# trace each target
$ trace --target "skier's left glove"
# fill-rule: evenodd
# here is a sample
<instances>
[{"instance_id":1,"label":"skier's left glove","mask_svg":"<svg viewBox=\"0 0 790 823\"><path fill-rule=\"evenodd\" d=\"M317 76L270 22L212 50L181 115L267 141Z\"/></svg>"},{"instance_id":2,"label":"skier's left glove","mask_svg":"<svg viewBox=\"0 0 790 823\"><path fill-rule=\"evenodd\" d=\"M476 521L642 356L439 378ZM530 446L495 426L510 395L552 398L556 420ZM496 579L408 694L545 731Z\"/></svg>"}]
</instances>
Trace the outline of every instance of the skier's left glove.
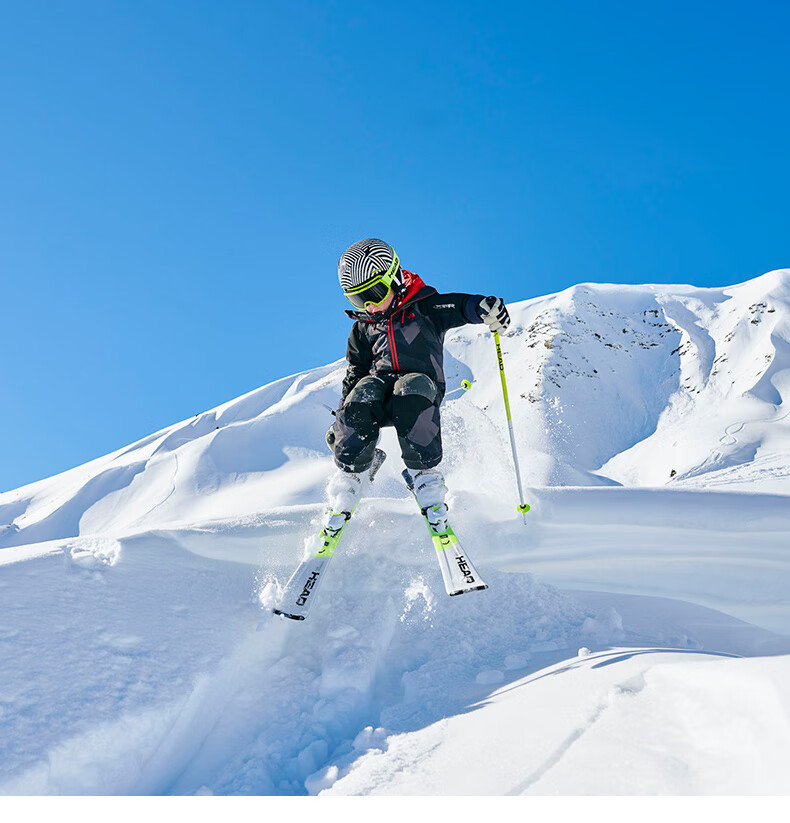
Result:
<instances>
[{"instance_id":1,"label":"skier's left glove","mask_svg":"<svg viewBox=\"0 0 790 823\"><path fill-rule=\"evenodd\" d=\"M493 296L489 296L480 301L478 308L478 313L483 321L493 333L503 334L510 325L510 316L504 303L500 298Z\"/></svg>"}]
</instances>

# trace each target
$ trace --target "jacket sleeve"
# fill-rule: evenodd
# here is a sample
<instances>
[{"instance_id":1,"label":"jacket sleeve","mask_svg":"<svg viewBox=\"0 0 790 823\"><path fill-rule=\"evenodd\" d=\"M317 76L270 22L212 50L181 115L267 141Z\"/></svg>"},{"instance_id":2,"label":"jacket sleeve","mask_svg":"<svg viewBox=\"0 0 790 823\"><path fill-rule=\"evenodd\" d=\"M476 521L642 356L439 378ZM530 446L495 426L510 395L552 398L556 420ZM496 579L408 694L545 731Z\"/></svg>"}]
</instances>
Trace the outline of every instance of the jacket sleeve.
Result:
<instances>
[{"instance_id":1,"label":"jacket sleeve","mask_svg":"<svg viewBox=\"0 0 790 823\"><path fill-rule=\"evenodd\" d=\"M443 331L467 324L483 323L476 309L485 296L462 293L448 293L446 294L435 294L421 302L423 312L431 318L439 329Z\"/></svg>"},{"instance_id":2,"label":"jacket sleeve","mask_svg":"<svg viewBox=\"0 0 790 823\"><path fill-rule=\"evenodd\" d=\"M368 338L359 330L359 324L355 323L349 336L346 357L348 364L345 376L342 384L341 399L341 407L347 396L361 378L369 374L372 364L372 350Z\"/></svg>"}]
</instances>

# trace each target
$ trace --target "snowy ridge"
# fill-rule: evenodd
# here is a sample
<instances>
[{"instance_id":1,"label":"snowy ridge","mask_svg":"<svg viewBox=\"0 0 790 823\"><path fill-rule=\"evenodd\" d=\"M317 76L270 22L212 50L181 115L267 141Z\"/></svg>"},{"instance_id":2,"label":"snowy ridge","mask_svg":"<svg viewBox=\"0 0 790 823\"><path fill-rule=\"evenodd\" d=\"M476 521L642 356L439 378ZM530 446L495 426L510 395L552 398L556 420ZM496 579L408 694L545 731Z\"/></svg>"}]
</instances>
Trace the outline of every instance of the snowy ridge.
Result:
<instances>
[{"instance_id":1,"label":"snowy ridge","mask_svg":"<svg viewBox=\"0 0 790 823\"><path fill-rule=\"evenodd\" d=\"M790 424L783 403L790 389L790 270L780 270L727 289L698 289L687 287L578 285L559 294L517 305L517 327L506 342L505 353L521 397L533 407L520 407L520 445L526 452L540 450L537 485L588 485L596 482L654 486L674 483L755 461L767 467L760 477L751 469L715 478L726 486L741 483L743 488L787 492L788 477L774 459L787 451ZM459 333L461 346L468 331ZM732 437L736 430L747 437Z\"/></svg>"},{"instance_id":2,"label":"snowy ridge","mask_svg":"<svg viewBox=\"0 0 790 823\"><path fill-rule=\"evenodd\" d=\"M516 498L493 343L480 327L467 326L447 336L448 395L442 412L452 524L491 588L454 599L445 597L430 541L402 481L396 440L388 429L381 439L390 457L350 525L308 621L295 625L268 614L322 514L324 486L333 468L323 440L343 374L342 361L288 377L68 472L0 495L0 794L236 793L283 794L787 793L790 711L785 685L790 667L790 566L788 559L790 468L790 270L780 270L733 287L583 285L510 306L515 328L503 345L520 456L532 509L527 529L515 515Z\"/></svg>"}]
</instances>

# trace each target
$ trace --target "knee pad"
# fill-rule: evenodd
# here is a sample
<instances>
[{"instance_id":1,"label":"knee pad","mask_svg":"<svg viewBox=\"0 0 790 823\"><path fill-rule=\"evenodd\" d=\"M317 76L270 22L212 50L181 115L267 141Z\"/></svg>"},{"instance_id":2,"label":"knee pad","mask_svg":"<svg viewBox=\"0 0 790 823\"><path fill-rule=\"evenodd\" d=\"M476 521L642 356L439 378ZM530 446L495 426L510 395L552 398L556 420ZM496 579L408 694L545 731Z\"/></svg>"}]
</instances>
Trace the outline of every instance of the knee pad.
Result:
<instances>
[{"instance_id":1,"label":"knee pad","mask_svg":"<svg viewBox=\"0 0 790 823\"><path fill-rule=\"evenodd\" d=\"M409 373L400 377L393 386L393 396L405 397L408 396L418 396L426 399L429 404L433 404L438 395L438 388L433 380L427 375L420 373Z\"/></svg>"},{"instance_id":2,"label":"knee pad","mask_svg":"<svg viewBox=\"0 0 790 823\"><path fill-rule=\"evenodd\" d=\"M371 375L362 378L349 393L346 398L344 403L344 407L352 404L369 405L380 402L384 399L386 393L387 387L386 383L380 378Z\"/></svg>"},{"instance_id":3,"label":"knee pad","mask_svg":"<svg viewBox=\"0 0 790 823\"><path fill-rule=\"evenodd\" d=\"M396 428L404 462L408 469L424 469L434 466L440 462L442 454L440 414L438 404L440 400L439 391L434 381L426 375L418 373L410 373L399 378L394 387L391 405L392 420Z\"/></svg>"}]
</instances>

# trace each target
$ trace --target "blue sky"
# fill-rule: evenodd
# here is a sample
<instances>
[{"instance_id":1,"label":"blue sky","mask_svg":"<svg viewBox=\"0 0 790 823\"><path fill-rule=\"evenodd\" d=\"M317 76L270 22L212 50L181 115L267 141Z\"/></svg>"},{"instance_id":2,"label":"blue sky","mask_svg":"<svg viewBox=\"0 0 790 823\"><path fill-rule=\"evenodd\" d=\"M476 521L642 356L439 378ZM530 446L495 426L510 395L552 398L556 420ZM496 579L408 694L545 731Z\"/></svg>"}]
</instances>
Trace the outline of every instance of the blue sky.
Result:
<instances>
[{"instance_id":1,"label":"blue sky","mask_svg":"<svg viewBox=\"0 0 790 823\"><path fill-rule=\"evenodd\" d=\"M514 302L584 281L731 284L788 264L789 5L781 2L396 2L274 2L171 0L0 2L0 274L3 286L0 490L9 489L85 462L277 378L343 357L349 323L336 278L336 259L347 245L365 236L381 236L396 246L403 264L442 290L494 293Z\"/></svg>"}]
</instances>

